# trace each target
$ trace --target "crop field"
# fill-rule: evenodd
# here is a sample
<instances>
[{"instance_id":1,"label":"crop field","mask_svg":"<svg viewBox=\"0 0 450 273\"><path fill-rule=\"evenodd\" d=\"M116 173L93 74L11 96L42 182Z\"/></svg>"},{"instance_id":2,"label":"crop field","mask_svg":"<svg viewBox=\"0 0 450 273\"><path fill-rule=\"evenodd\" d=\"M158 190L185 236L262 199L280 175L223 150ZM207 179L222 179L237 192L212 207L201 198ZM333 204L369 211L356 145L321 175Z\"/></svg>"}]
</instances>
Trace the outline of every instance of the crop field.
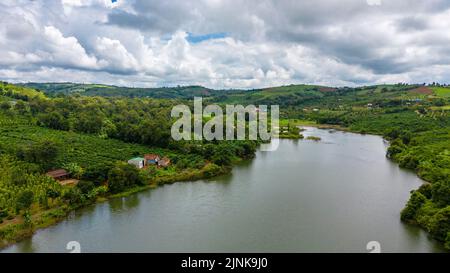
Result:
<instances>
[{"instance_id":1,"label":"crop field","mask_svg":"<svg viewBox=\"0 0 450 273\"><path fill-rule=\"evenodd\" d=\"M117 161L125 161L133 157L150 153L157 153L161 155L173 156L173 153L164 149L153 149L144 145L128 143L112 139L103 139L93 135L88 135L70 132L54 130L32 125L24 121L17 118L0 115L0 150L6 150L12 152L24 146L38 141L43 139L47 139L57 143L61 151L57 159L57 164L62 165L68 163L75 163L84 168L93 168L100 165L110 165Z\"/></svg>"},{"instance_id":2,"label":"crop field","mask_svg":"<svg viewBox=\"0 0 450 273\"><path fill-rule=\"evenodd\" d=\"M446 98L450 97L450 88L444 87L432 87L431 89L434 91L435 95L439 96L440 97L448 97Z\"/></svg>"}]
</instances>

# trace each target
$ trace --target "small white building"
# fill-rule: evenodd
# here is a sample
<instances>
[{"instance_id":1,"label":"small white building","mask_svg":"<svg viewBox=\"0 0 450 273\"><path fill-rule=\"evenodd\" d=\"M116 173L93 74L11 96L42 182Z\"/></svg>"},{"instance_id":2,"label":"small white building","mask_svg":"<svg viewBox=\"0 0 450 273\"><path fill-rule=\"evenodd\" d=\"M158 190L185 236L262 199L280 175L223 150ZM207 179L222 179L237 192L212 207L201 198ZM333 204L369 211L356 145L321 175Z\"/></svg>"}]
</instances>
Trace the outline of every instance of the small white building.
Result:
<instances>
[{"instance_id":1,"label":"small white building","mask_svg":"<svg viewBox=\"0 0 450 273\"><path fill-rule=\"evenodd\" d=\"M144 168L144 165L145 159L140 157L135 157L137 158L133 158L129 160L128 159L128 164L133 165L137 168L140 169Z\"/></svg>"}]
</instances>

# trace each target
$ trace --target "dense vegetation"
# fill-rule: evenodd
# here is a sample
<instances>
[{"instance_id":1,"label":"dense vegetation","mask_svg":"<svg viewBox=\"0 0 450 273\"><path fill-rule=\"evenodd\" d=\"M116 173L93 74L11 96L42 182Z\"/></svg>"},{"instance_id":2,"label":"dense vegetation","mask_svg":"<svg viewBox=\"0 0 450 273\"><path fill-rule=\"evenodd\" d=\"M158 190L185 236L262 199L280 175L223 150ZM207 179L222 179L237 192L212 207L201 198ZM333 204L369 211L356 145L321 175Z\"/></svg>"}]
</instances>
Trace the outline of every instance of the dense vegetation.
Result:
<instances>
[{"instance_id":1,"label":"dense vegetation","mask_svg":"<svg viewBox=\"0 0 450 273\"><path fill-rule=\"evenodd\" d=\"M32 83L19 86L3 83L0 88L0 163L2 167L0 175L0 221L13 221L17 215L22 215L24 226L33 223L33 215L39 214L39 208L72 208L99 197L153 184L212 176L227 170L232 163L240 158L252 158L258 142L244 141L225 142L211 141L174 141L169 137L172 120L169 112L172 106L180 103L191 104L193 96L203 96L205 101L221 104L231 104L280 105L282 119L280 137L294 138L301 136L296 125L306 122L338 127L357 132L383 135L391 143L386 156L399 163L401 167L413 170L428 183L412 193L409 202L401 213L401 220L422 226L435 238L450 247L450 88L436 84L427 86L402 84L336 88L306 85L295 85L253 90L212 90L198 86L167 88L129 88L103 85L63 83L55 84ZM125 163L127 159L147 153L157 153L171 158L173 164L167 169L150 168L141 172ZM63 167L82 180L75 188L63 187L42 174L48 169ZM3 238L13 235L4 231Z\"/></svg>"},{"instance_id":2,"label":"dense vegetation","mask_svg":"<svg viewBox=\"0 0 450 273\"><path fill-rule=\"evenodd\" d=\"M251 141L220 142L214 141L173 141L170 135L170 128L173 121L170 116L171 105L180 102L167 100L89 97L76 95L50 98L34 90L4 83L0 83L0 245L13 241L25 233L61 217L74 208L93 202L98 198L163 183L215 176L229 170L234 161L253 157L258 143ZM172 164L165 168L150 167L143 170L139 170L125 162L131 158L153 153L170 158ZM64 167L69 172L71 177L80 180L76 186L62 186L51 178L45 175L46 171Z\"/></svg>"},{"instance_id":3,"label":"dense vegetation","mask_svg":"<svg viewBox=\"0 0 450 273\"><path fill-rule=\"evenodd\" d=\"M52 97L60 95L73 95L77 94L85 96L119 97L138 98L155 98L178 99L191 99L195 96L208 97L222 94L225 92L230 93L236 91L228 90L215 90L199 86L186 86L170 87L148 88L135 88L95 84L60 83L27 83L22 86L29 87L35 89L44 91L47 95Z\"/></svg>"}]
</instances>

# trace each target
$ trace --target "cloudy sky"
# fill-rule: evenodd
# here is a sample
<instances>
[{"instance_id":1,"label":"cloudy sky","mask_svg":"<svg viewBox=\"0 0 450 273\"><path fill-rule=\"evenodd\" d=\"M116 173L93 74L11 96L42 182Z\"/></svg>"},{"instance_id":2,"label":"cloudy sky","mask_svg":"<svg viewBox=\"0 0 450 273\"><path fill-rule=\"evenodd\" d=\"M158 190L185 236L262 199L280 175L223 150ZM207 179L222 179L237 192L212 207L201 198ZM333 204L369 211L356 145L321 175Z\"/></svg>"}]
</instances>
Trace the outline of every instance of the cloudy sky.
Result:
<instances>
[{"instance_id":1,"label":"cloudy sky","mask_svg":"<svg viewBox=\"0 0 450 273\"><path fill-rule=\"evenodd\" d=\"M337 86L405 82L450 82L450 1L446 0L259 0L200 0L196 1L178 0L163 1L159 0L1 0L0 5L0 79L13 82L35 81L44 82L66 81L104 83L131 86L165 86L198 84L214 88L253 88L296 83L311 83Z\"/></svg>"}]
</instances>

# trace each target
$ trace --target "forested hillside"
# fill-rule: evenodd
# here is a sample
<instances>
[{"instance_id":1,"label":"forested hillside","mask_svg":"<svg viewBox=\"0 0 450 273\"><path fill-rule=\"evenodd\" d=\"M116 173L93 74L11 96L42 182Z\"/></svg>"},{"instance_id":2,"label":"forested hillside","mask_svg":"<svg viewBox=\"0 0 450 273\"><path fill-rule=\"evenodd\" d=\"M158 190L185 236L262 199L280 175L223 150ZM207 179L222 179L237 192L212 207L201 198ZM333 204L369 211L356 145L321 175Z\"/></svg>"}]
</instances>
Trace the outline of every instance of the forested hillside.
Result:
<instances>
[{"instance_id":1,"label":"forested hillside","mask_svg":"<svg viewBox=\"0 0 450 273\"><path fill-rule=\"evenodd\" d=\"M73 95L77 94L85 96L121 97L136 98L146 98L191 99L195 96L207 97L212 96L217 96L225 92L236 92L231 90L215 90L199 86L186 86L172 87L150 88L135 88L115 86L110 85L94 84L61 83L60 83L27 83L22 86L40 90L49 96L68 95Z\"/></svg>"},{"instance_id":2,"label":"forested hillside","mask_svg":"<svg viewBox=\"0 0 450 273\"><path fill-rule=\"evenodd\" d=\"M414 85L402 84L367 86L354 88L346 87L339 88L308 85L294 85L252 90L214 90L196 86L169 88L130 88L92 84L54 83L32 83L21 86L4 83L0 84L0 162L2 169L0 176L0 222L10 223L19 217L25 219L22 225L31 222L32 216L51 208L72 207L96 198L145 185L210 176L229 170L230 165L241 158L253 157L258 142L245 141L177 142L170 138L170 128L174 120L170 116L171 107L182 102L191 106L194 95L204 97L207 103L230 104L280 105L282 124L295 129L295 124L314 123L362 133L380 134L391 142L386 155L402 167L413 170L428 183L412 193L411 198L400 216L403 221L423 227L435 238L450 246L450 88L436 84L428 85ZM157 153L171 158L174 164L169 169L156 169L140 172L124 163L128 159L146 153ZM62 187L44 175L46 170L63 167L68 169L82 181L77 187L69 189ZM0 234L5 238L12 238L14 233L9 229ZM111 186L115 181L125 181L130 183Z\"/></svg>"},{"instance_id":3,"label":"forested hillside","mask_svg":"<svg viewBox=\"0 0 450 273\"><path fill-rule=\"evenodd\" d=\"M79 96L47 97L38 91L1 82L0 90L0 246L25 236L40 226L45 226L62 217L68 212L80 206L91 203L100 198L168 182L191 180L214 176L229 171L233 162L253 157L257 146L256 141L237 141L231 142L173 141L170 135L170 128L174 120L170 117L171 106L180 102L155 99L110 98ZM156 154L170 159L170 165L164 168L151 167L140 170L126 163L129 159L145 154ZM48 171L60 168L67 170L72 178L80 180L75 187L63 186L45 174Z\"/></svg>"},{"instance_id":4,"label":"forested hillside","mask_svg":"<svg viewBox=\"0 0 450 273\"><path fill-rule=\"evenodd\" d=\"M343 90L338 93L328 93L313 103L309 102L304 103L299 107L289 107L283 114L285 118L306 119L313 120L320 124L335 125L356 132L377 134L382 135L391 142L386 156L397 162L403 168L411 169L430 184L425 184L418 190L413 192L409 201L405 208L401 213L401 219L406 222L419 225L425 229L436 239L445 243L450 250L450 101L447 95L450 89L446 87L422 87L398 85L386 87L371 87Z\"/></svg>"}]
</instances>

